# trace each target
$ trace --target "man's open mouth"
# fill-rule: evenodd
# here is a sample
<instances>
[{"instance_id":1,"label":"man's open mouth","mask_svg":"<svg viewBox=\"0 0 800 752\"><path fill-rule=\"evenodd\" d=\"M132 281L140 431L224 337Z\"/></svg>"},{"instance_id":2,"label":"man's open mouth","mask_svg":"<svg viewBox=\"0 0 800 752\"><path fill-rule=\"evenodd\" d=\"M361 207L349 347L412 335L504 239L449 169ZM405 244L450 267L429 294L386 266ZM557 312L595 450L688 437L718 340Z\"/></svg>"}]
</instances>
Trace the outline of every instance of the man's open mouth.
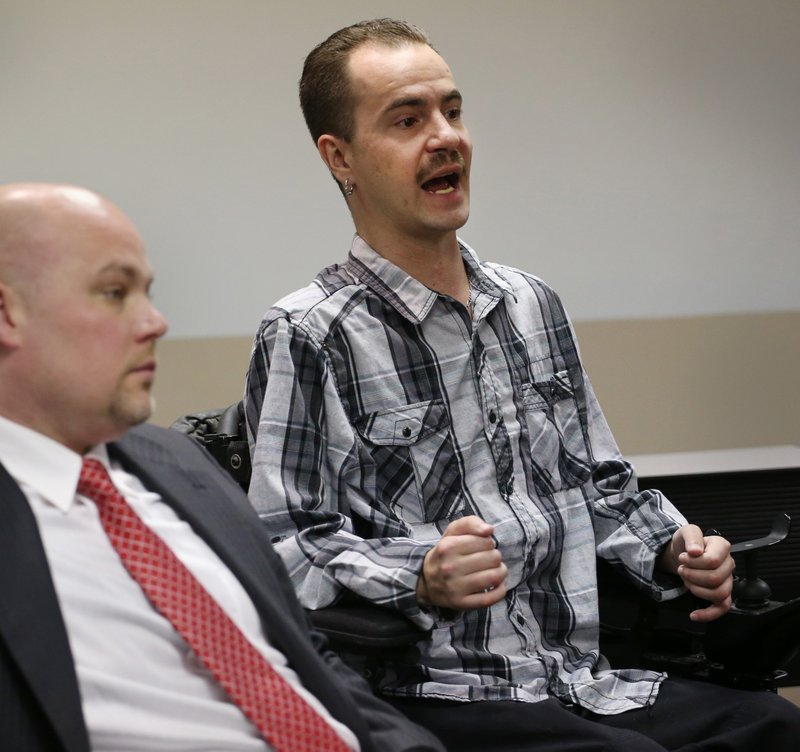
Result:
<instances>
[{"instance_id":1,"label":"man's open mouth","mask_svg":"<svg viewBox=\"0 0 800 752\"><path fill-rule=\"evenodd\" d=\"M450 193L458 188L459 180L459 175L454 172L433 178L423 183L421 187L427 192L439 195Z\"/></svg>"}]
</instances>

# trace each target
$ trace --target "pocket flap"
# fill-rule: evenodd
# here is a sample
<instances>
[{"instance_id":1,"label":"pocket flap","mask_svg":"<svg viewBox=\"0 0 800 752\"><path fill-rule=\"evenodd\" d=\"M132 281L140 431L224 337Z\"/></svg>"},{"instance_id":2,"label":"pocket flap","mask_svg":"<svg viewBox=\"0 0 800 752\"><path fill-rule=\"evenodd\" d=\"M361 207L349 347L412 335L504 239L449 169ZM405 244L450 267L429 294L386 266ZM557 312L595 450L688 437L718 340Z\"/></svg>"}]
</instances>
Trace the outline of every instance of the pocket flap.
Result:
<instances>
[{"instance_id":1,"label":"pocket flap","mask_svg":"<svg viewBox=\"0 0 800 752\"><path fill-rule=\"evenodd\" d=\"M570 381L568 371L562 370L542 380L523 384L522 389L523 406L527 409L542 409L574 395L573 387Z\"/></svg>"},{"instance_id":2,"label":"pocket flap","mask_svg":"<svg viewBox=\"0 0 800 752\"><path fill-rule=\"evenodd\" d=\"M368 414L357 418L354 424L356 429L365 440L376 445L388 445L407 446L412 445L426 436L449 426L449 419L442 400L432 400L409 405L404 405Z\"/></svg>"}]
</instances>

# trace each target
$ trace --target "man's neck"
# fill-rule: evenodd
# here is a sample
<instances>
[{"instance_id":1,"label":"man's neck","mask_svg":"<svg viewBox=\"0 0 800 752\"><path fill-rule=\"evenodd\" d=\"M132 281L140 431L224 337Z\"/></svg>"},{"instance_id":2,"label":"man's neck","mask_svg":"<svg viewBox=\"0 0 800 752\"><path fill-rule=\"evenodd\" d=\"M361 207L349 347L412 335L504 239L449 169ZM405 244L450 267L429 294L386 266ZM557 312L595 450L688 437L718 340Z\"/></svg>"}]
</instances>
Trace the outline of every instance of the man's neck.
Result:
<instances>
[{"instance_id":1,"label":"man's neck","mask_svg":"<svg viewBox=\"0 0 800 752\"><path fill-rule=\"evenodd\" d=\"M449 234L437 242L408 240L384 242L375 241L359 233L364 240L378 253L424 285L442 294L448 295L466 304L468 297L468 285L465 268L455 233Z\"/></svg>"}]
</instances>

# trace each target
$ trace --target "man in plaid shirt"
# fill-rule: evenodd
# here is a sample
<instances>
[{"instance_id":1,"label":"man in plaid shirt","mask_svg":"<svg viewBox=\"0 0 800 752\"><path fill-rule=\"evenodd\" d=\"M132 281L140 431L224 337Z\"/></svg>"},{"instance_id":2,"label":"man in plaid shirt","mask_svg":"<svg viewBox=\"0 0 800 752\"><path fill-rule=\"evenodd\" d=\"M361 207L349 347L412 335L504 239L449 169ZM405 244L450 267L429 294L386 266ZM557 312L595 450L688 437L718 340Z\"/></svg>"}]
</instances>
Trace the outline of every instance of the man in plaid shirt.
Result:
<instances>
[{"instance_id":1,"label":"man in plaid shirt","mask_svg":"<svg viewBox=\"0 0 800 752\"><path fill-rule=\"evenodd\" d=\"M696 621L712 621L730 609L733 565L727 540L705 536L656 491L638 491L633 469L620 455L582 367L570 323L556 294L538 278L515 269L482 261L455 233L468 220L471 146L452 73L419 28L384 18L341 29L311 52L300 83L301 104L314 142L350 208L357 232L346 262L323 269L311 285L282 299L268 312L256 336L246 387L246 411L254 460L250 495L307 608L324 608L348 592L398 611L433 633L420 645L421 657L388 666L380 688L396 705L456 750L616 750L709 749L751 749L756 742L778 749L800 733L800 712L778 697L706 687L641 670L613 670L599 653L596 555L612 562L655 598L672 598L686 588L709 603L691 614Z\"/></svg>"}]
</instances>

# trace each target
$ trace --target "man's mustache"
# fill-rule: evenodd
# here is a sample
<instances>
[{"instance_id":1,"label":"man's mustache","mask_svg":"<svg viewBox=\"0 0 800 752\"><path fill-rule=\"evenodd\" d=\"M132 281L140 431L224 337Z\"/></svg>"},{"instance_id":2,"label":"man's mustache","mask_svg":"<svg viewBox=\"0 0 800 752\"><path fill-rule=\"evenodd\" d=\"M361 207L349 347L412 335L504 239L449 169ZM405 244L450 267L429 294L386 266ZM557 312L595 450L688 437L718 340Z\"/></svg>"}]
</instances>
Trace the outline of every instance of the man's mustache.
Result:
<instances>
[{"instance_id":1,"label":"man's mustache","mask_svg":"<svg viewBox=\"0 0 800 752\"><path fill-rule=\"evenodd\" d=\"M466 170L466 162L463 156L458 151L454 150L448 153L437 152L424 167L417 173L417 180L419 184L426 182L432 174L445 165L456 165L461 169L462 173Z\"/></svg>"}]
</instances>

